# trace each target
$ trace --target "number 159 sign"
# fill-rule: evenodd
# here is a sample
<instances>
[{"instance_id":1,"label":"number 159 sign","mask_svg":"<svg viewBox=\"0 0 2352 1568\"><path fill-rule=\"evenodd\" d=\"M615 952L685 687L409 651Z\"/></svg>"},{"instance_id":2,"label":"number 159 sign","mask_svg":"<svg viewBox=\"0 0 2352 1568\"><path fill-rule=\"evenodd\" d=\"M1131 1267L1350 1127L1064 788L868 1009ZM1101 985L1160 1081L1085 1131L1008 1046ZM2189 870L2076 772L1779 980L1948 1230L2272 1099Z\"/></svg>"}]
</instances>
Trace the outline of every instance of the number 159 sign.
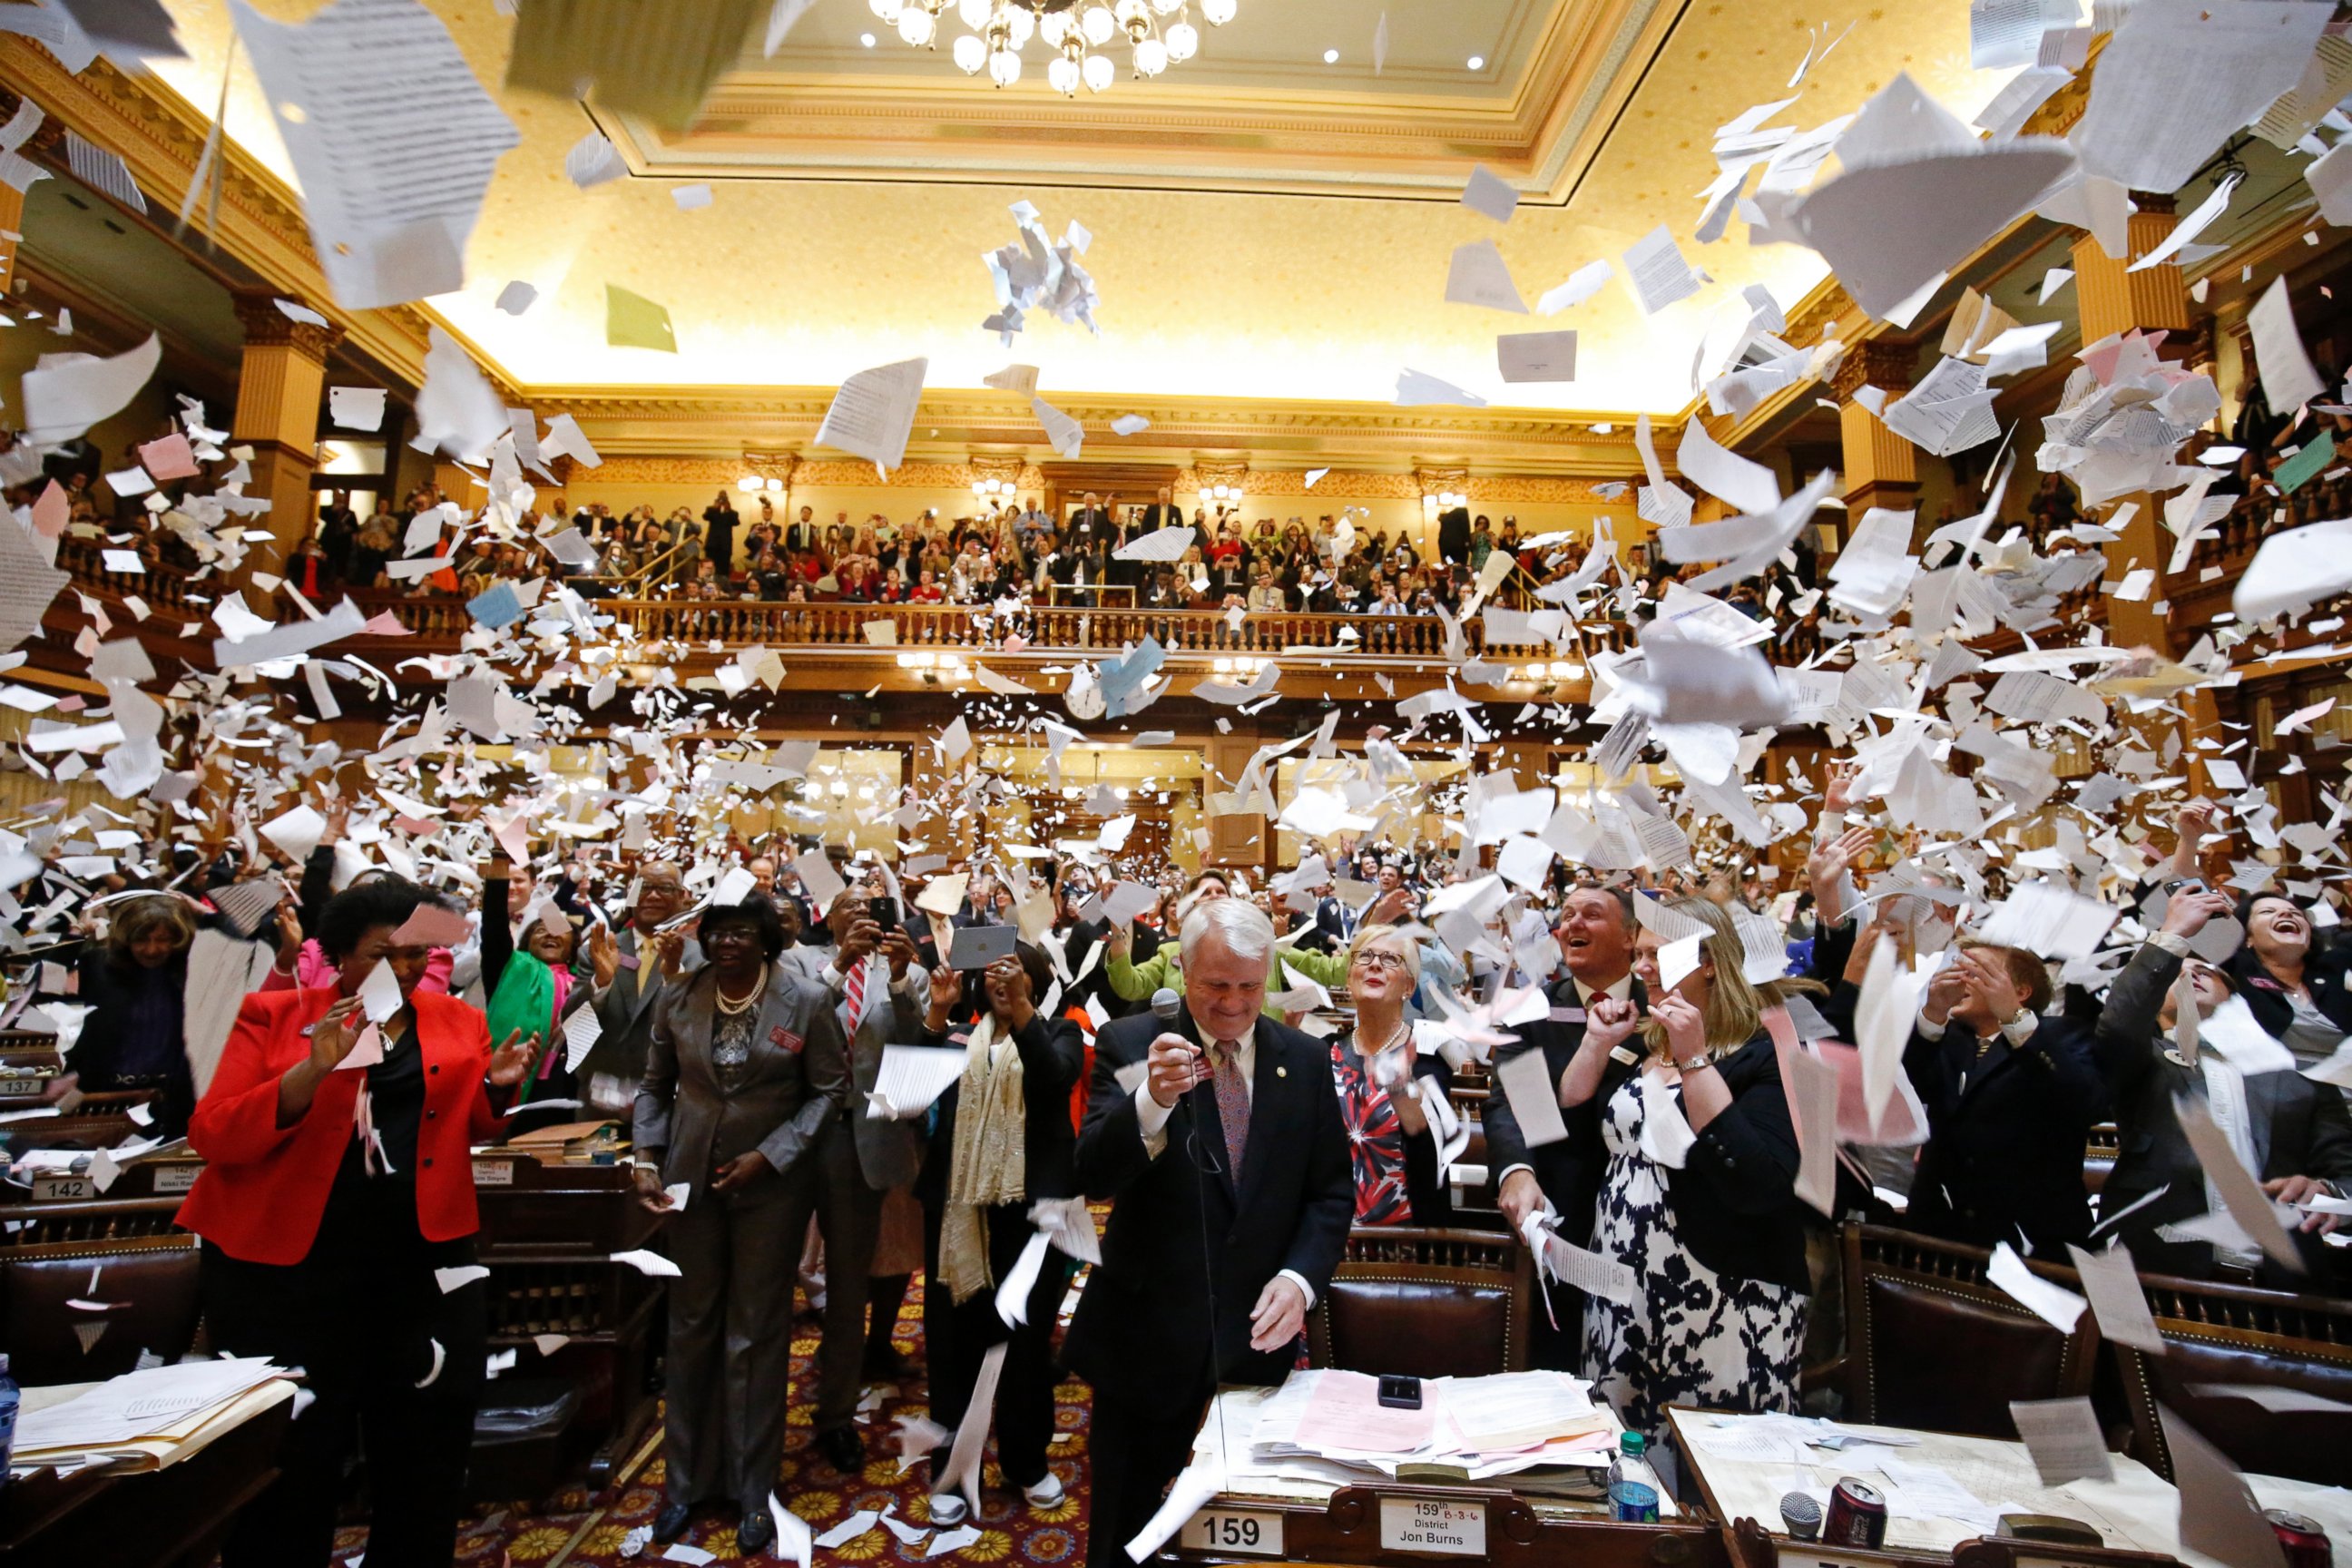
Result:
<instances>
[{"instance_id":1,"label":"number 159 sign","mask_svg":"<svg viewBox=\"0 0 2352 1568\"><path fill-rule=\"evenodd\" d=\"M1184 1550L1223 1555L1279 1556L1284 1553L1284 1520L1281 1513L1211 1509L1198 1512L1184 1525L1180 1543Z\"/></svg>"}]
</instances>

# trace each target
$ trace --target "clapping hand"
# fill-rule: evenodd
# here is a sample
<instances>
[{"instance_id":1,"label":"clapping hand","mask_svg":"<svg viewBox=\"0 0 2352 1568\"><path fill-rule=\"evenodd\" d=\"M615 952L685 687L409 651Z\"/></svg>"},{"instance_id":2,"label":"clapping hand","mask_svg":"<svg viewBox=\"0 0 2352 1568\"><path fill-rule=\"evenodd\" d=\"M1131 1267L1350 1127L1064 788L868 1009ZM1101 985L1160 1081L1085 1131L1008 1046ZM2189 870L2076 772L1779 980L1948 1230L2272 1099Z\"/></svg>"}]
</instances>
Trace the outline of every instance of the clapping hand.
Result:
<instances>
[{"instance_id":1,"label":"clapping hand","mask_svg":"<svg viewBox=\"0 0 2352 1568\"><path fill-rule=\"evenodd\" d=\"M616 939L610 927L599 922L590 929L587 946L592 965L594 989L601 994L613 984L617 974L620 956Z\"/></svg>"},{"instance_id":2,"label":"clapping hand","mask_svg":"<svg viewBox=\"0 0 2352 1568\"><path fill-rule=\"evenodd\" d=\"M523 1030L516 1028L492 1054L486 1076L488 1084L509 1089L524 1081L539 1056L542 1043L537 1035L526 1036Z\"/></svg>"}]
</instances>

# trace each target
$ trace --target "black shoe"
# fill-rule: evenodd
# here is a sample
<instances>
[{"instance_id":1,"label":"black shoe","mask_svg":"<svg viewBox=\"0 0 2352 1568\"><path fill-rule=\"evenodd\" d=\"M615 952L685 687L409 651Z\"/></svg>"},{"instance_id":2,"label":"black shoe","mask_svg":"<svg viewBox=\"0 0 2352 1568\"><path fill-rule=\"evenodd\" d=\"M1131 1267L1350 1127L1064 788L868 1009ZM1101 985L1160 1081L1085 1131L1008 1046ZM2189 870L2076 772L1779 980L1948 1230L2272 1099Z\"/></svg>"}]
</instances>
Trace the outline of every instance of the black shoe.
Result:
<instances>
[{"instance_id":1,"label":"black shoe","mask_svg":"<svg viewBox=\"0 0 2352 1568\"><path fill-rule=\"evenodd\" d=\"M774 1543L776 1531L772 1517L764 1504L757 1508L746 1510L738 1528L737 1543L739 1552L746 1558L761 1554Z\"/></svg>"},{"instance_id":2,"label":"black shoe","mask_svg":"<svg viewBox=\"0 0 2352 1568\"><path fill-rule=\"evenodd\" d=\"M863 1380L868 1383L895 1383L902 1380L908 1369L907 1359L895 1347L886 1343L880 1346L869 1346L865 1355L861 1371Z\"/></svg>"},{"instance_id":3,"label":"black shoe","mask_svg":"<svg viewBox=\"0 0 2352 1568\"><path fill-rule=\"evenodd\" d=\"M690 1510L688 1503L674 1500L666 1503L658 1514L652 1527L652 1540L665 1543L674 1542L685 1530L689 1521Z\"/></svg>"},{"instance_id":4,"label":"black shoe","mask_svg":"<svg viewBox=\"0 0 2352 1568\"><path fill-rule=\"evenodd\" d=\"M855 1425L843 1425L818 1435L814 1445L819 1453L834 1468L845 1476L856 1477L862 1473L866 1456L863 1440Z\"/></svg>"}]
</instances>

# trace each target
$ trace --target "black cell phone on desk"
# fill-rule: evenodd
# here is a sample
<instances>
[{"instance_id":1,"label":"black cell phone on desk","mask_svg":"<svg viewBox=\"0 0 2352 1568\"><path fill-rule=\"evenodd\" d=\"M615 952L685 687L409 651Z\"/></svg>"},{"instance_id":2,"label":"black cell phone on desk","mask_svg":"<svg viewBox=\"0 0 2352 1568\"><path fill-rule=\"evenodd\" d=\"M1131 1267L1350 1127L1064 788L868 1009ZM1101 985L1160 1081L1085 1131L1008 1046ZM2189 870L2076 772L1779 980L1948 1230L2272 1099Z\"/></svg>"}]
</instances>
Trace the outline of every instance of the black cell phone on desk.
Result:
<instances>
[{"instance_id":1,"label":"black cell phone on desk","mask_svg":"<svg viewBox=\"0 0 2352 1568\"><path fill-rule=\"evenodd\" d=\"M1420 1409L1423 1405L1422 1381L1416 1377L1395 1375L1381 1375L1378 1381L1377 1400L1381 1406L1405 1409Z\"/></svg>"},{"instance_id":2,"label":"black cell phone on desk","mask_svg":"<svg viewBox=\"0 0 2352 1568\"><path fill-rule=\"evenodd\" d=\"M899 926L897 901L890 897L881 896L869 900L869 916L885 932Z\"/></svg>"}]
</instances>

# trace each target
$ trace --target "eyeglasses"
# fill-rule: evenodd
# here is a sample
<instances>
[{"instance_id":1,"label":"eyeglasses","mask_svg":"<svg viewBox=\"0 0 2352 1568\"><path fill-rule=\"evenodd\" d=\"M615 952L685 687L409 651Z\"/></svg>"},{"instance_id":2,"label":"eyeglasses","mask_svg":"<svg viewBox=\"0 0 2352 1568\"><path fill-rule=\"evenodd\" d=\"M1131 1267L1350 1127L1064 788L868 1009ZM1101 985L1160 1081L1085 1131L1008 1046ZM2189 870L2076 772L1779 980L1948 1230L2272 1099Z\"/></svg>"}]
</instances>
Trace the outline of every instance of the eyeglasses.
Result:
<instances>
[{"instance_id":1,"label":"eyeglasses","mask_svg":"<svg viewBox=\"0 0 2352 1568\"><path fill-rule=\"evenodd\" d=\"M1370 968L1402 971L1407 967L1407 961L1402 955L1373 949L1358 953L1352 962Z\"/></svg>"}]
</instances>

